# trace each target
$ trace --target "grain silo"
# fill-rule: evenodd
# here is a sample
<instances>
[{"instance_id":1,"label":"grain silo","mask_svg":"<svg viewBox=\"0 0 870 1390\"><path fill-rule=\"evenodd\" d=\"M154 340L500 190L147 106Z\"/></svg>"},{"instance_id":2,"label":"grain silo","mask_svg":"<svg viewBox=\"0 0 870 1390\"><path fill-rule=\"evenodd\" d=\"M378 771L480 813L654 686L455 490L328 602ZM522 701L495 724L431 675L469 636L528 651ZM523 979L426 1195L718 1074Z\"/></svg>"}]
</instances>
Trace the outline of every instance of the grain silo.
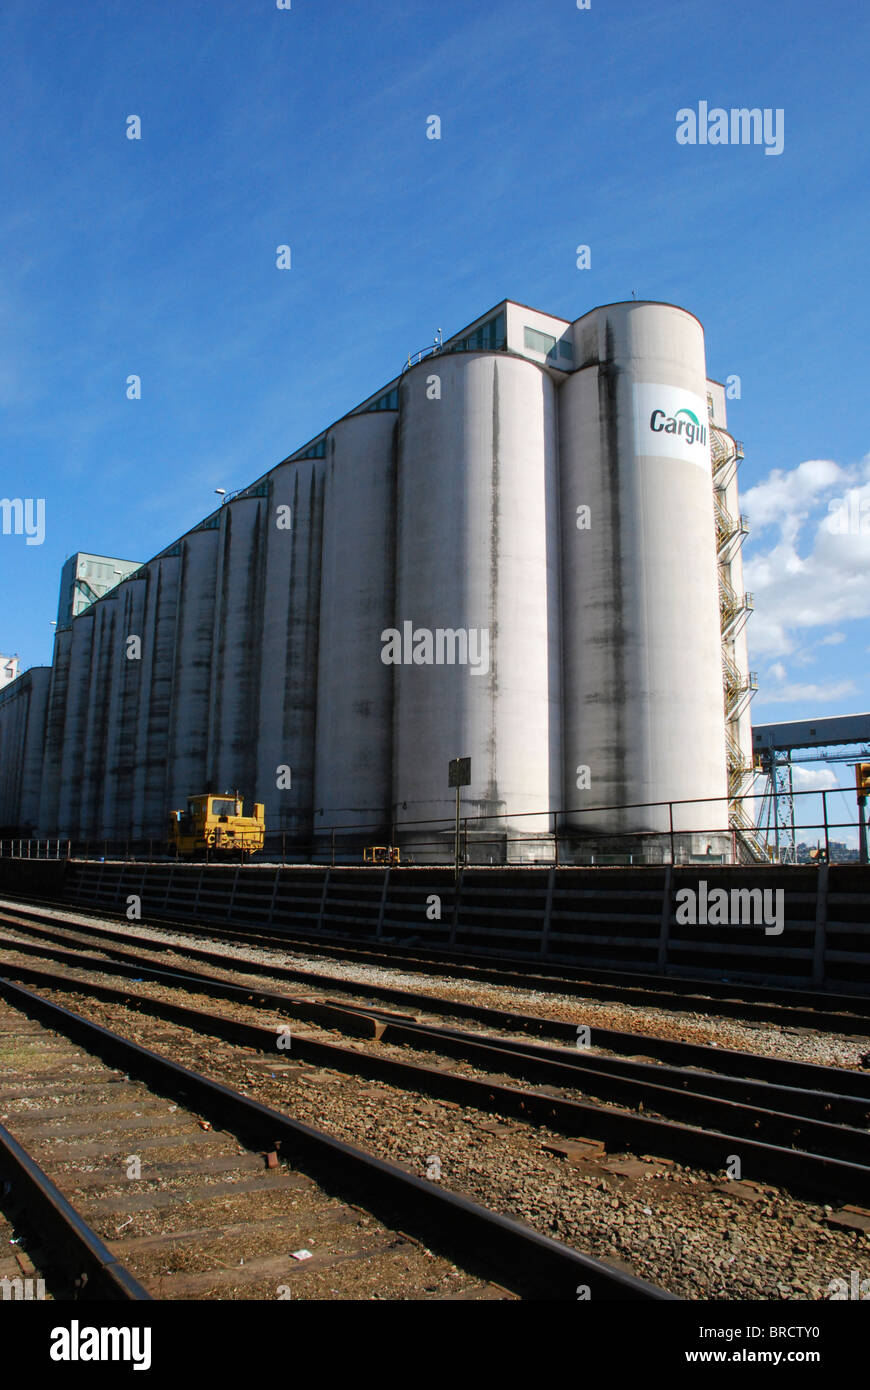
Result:
<instances>
[{"instance_id":1,"label":"grain silo","mask_svg":"<svg viewBox=\"0 0 870 1390\"><path fill-rule=\"evenodd\" d=\"M240 496L225 503L220 512L221 527L217 559L216 592L206 789L218 792L238 790L253 799L257 769L257 712L261 679L262 581L267 502L264 496Z\"/></svg>"},{"instance_id":2,"label":"grain silo","mask_svg":"<svg viewBox=\"0 0 870 1390\"><path fill-rule=\"evenodd\" d=\"M575 370L560 393L564 647L565 801L568 827L586 833L669 832L669 807L637 805L683 800L694 804L675 809L675 829L727 830L722 670L703 333L700 323L686 311L667 305L631 303L597 309L574 324ZM626 806L630 809L574 814L587 808Z\"/></svg>"},{"instance_id":3,"label":"grain silo","mask_svg":"<svg viewBox=\"0 0 870 1390\"><path fill-rule=\"evenodd\" d=\"M314 798L315 809L330 808L332 824L369 826L375 839L381 839L390 824L393 672L381 659L381 632L394 622L394 516L396 408L364 412L339 421L330 432L324 471L325 486L319 623Z\"/></svg>"},{"instance_id":4,"label":"grain silo","mask_svg":"<svg viewBox=\"0 0 870 1390\"><path fill-rule=\"evenodd\" d=\"M278 466L270 475L271 492L266 533L262 652L258 698L254 716L258 722L257 797L264 803L267 822L277 845L289 838L290 846L310 845L314 813L314 778L323 496L323 456L325 444L322 439L303 452L305 456Z\"/></svg>"},{"instance_id":5,"label":"grain silo","mask_svg":"<svg viewBox=\"0 0 870 1390\"><path fill-rule=\"evenodd\" d=\"M276 465L141 569L93 555L68 560L46 712L41 768L32 769L33 738L1 789L12 814L23 815L19 786L41 779L39 834L146 841L162 834L167 814L197 793L234 789L265 803L269 848L303 859L350 825L347 854L392 835L418 859L443 858L451 845L455 795L447 785L450 759L470 758L470 780L459 801L472 862L548 859L558 825L563 860L582 862L599 853L655 860L753 848L734 797L745 781L752 679L748 674L736 470L742 454L726 430L724 388L707 378L703 329L693 314L673 305L637 301L600 307L572 321L505 300L459 333L420 352L393 381ZM0 701L0 736L5 750L23 738L13 703ZM87 574L98 584L123 582L95 601ZM128 649L134 635L143 642L139 660Z\"/></svg>"},{"instance_id":6,"label":"grain silo","mask_svg":"<svg viewBox=\"0 0 870 1390\"><path fill-rule=\"evenodd\" d=\"M174 675L169 723L169 740L167 766L166 812L186 808L187 797L204 792L207 778L206 772L216 585L216 565L219 535L216 524L203 526L184 537L179 543L180 565L178 616L175 637Z\"/></svg>"},{"instance_id":7,"label":"grain silo","mask_svg":"<svg viewBox=\"0 0 870 1390\"><path fill-rule=\"evenodd\" d=\"M539 365L499 352L461 351L419 363L403 376L398 469L396 606L393 628L397 635L394 800L397 818L414 822L452 817L454 797L447 785L448 760L458 756L471 758L471 785L462 793L463 815L492 817L477 827L483 860L503 858L505 836L546 833L560 786L559 629L556 406L554 384ZM448 827L434 838L451 836ZM511 852L523 858L522 845Z\"/></svg>"},{"instance_id":8,"label":"grain silo","mask_svg":"<svg viewBox=\"0 0 870 1390\"><path fill-rule=\"evenodd\" d=\"M134 840L159 839L164 832L166 817L167 769L170 731L169 722L176 650L176 632L178 617L180 560L178 555L168 554L157 558L144 568L147 590L143 620L141 660L142 695L138 716L136 759L134 783L134 812L130 829Z\"/></svg>"},{"instance_id":9,"label":"grain silo","mask_svg":"<svg viewBox=\"0 0 870 1390\"><path fill-rule=\"evenodd\" d=\"M136 658L136 638L141 641L146 584L138 570L135 575L121 583L116 590L118 608L113 647L113 678L109 706L105 778L103 839L125 841L130 837L134 812L133 785L136 771L137 733L141 686L141 661Z\"/></svg>"}]
</instances>

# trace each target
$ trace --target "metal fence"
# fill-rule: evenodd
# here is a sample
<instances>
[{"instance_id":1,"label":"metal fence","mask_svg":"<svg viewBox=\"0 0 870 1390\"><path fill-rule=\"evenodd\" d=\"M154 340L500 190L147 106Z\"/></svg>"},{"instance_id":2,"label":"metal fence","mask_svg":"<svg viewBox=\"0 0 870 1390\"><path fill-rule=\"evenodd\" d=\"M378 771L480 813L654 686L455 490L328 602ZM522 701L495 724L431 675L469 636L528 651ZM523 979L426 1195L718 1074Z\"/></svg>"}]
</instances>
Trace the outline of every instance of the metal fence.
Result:
<instances>
[{"instance_id":1,"label":"metal fence","mask_svg":"<svg viewBox=\"0 0 870 1390\"><path fill-rule=\"evenodd\" d=\"M510 814L461 814L459 866L546 864L560 866L751 864L761 866L795 862L798 833L817 843L802 862L819 863L868 862L863 808L854 803L854 815L845 815L832 799L850 796L847 788L792 792L792 822L761 826L761 819L770 805L770 792L749 793L739 798L698 798L693 800L646 802ZM364 823L326 819L333 813L317 811L306 831L276 830L267 833L265 847L254 861L287 864L362 864L364 851L374 845L399 852L402 865L454 865L455 816L431 820L396 819ZM157 837L145 839L71 838L32 839L17 837L0 839L0 856L28 858L171 859L166 842ZM657 829L610 832L595 826L595 821L622 815L659 824ZM691 808L721 805L728 828L695 822ZM205 851L204 862L226 862L224 857ZM807 810L808 818L798 818L794 807ZM820 803L818 815L810 798ZM855 838L854 850L845 841Z\"/></svg>"},{"instance_id":2,"label":"metal fence","mask_svg":"<svg viewBox=\"0 0 870 1390\"><path fill-rule=\"evenodd\" d=\"M0 856L6 857L34 859L62 859L71 857L73 841L66 839L39 839L18 837L0 840Z\"/></svg>"}]
</instances>

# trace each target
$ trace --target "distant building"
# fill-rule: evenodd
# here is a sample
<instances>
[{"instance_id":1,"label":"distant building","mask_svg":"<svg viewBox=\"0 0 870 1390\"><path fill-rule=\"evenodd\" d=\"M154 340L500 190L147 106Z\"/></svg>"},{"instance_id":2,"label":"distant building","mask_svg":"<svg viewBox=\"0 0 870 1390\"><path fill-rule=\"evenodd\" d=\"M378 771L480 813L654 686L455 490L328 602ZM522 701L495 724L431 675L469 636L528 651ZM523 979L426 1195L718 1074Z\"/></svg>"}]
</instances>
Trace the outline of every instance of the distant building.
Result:
<instances>
[{"instance_id":1,"label":"distant building","mask_svg":"<svg viewBox=\"0 0 870 1390\"><path fill-rule=\"evenodd\" d=\"M19 671L19 657L16 655L11 657L0 654L0 690L17 678Z\"/></svg>"}]
</instances>

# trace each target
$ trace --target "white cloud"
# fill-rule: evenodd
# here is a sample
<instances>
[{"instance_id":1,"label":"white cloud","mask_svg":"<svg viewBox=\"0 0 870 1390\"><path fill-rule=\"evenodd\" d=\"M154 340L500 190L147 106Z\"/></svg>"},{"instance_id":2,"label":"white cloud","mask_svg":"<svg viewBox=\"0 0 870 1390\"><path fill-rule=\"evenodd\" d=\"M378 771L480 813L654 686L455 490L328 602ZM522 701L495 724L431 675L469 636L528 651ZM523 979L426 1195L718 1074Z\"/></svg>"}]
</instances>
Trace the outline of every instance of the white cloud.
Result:
<instances>
[{"instance_id":1,"label":"white cloud","mask_svg":"<svg viewBox=\"0 0 870 1390\"><path fill-rule=\"evenodd\" d=\"M762 530L773 525L778 526L782 535L794 540L809 515L810 510L820 499L838 489L842 492L854 478L852 473L831 460L807 460L791 470L774 470L764 481L748 490L743 496L741 508L748 516L754 530Z\"/></svg>"},{"instance_id":2,"label":"white cloud","mask_svg":"<svg viewBox=\"0 0 870 1390\"><path fill-rule=\"evenodd\" d=\"M828 460L807 461L788 471L776 470L764 481L744 494L743 505L755 529L777 528L779 534L767 550L750 544L744 570L745 586L754 594L755 610L747 636L754 659L798 653L803 664L807 664L806 650L814 642L833 646L844 640L844 633L814 634L807 630L831 628L836 624L870 616L870 454L857 468L845 469Z\"/></svg>"},{"instance_id":3,"label":"white cloud","mask_svg":"<svg viewBox=\"0 0 870 1390\"><path fill-rule=\"evenodd\" d=\"M805 767L798 764L792 764L792 771L795 788L802 791L820 790L837 787L839 785L833 769L828 767L812 768Z\"/></svg>"},{"instance_id":4,"label":"white cloud","mask_svg":"<svg viewBox=\"0 0 870 1390\"><path fill-rule=\"evenodd\" d=\"M759 692L759 703L766 705L770 703L803 702L811 702L815 705L836 700L846 695L854 693L856 689L854 681L847 679L825 684L802 684L795 682L781 684L777 687L770 689L762 683Z\"/></svg>"}]
</instances>

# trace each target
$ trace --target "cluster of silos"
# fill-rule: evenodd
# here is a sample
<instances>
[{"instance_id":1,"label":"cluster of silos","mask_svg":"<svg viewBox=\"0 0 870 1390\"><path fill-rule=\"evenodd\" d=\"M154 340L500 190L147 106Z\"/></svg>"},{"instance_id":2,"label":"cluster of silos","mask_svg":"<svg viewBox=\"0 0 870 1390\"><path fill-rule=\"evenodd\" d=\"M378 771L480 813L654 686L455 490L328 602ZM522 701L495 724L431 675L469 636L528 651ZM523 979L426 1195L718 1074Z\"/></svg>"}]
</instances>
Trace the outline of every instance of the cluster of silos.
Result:
<instances>
[{"instance_id":1,"label":"cluster of silos","mask_svg":"<svg viewBox=\"0 0 870 1390\"><path fill-rule=\"evenodd\" d=\"M0 694L0 834L11 833L18 835L35 833L38 826L41 789L41 772L48 699L51 679L51 667L34 667L22 674Z\"/></svg>"},{"instance_id":2,"label":"cluster of silos","mask_svg":"<svg viewBox=\"0 0 870 1390\"><path fill-rule=\"evenodd\" d=\"M508 340L507 348L440 351L404 371L397 390L337 422L304 456L284 462L57 632L53 668L41 694L45 729L38 817L39 834L97 841L162 841L168 812L200 792L234 790L264 803L271 847L283 836L292 852L320 847L336 827L381 844L397 832L418 857L443 859L455 805L447 764L470 757L470 784L460 791L470 857L480 862L546 857L541 844L556 825L573 841L617 842L626 833L726 832L728 815L715 530L707 421L703 331L693 315L669 305L631 303L605 306L564 327L575 369L557 371Z\"/></svg>"}]
</instances>

